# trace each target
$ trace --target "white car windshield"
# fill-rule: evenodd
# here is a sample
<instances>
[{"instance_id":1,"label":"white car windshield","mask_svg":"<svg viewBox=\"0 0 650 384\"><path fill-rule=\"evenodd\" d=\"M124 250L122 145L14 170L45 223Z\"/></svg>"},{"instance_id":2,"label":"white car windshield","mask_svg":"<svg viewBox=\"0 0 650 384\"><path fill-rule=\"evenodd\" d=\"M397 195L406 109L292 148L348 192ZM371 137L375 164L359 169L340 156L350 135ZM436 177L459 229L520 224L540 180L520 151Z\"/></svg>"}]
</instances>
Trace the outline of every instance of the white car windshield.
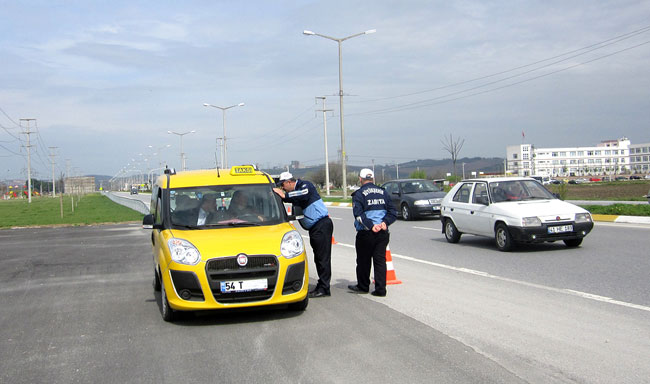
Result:
<instances>
[{"instance_id":1,"label":"white car windshield","mask_svg":"<svg viewBox=\"0 0 650 384\"><path fill-rule=\"evenodd\" d=\"M555 198L545 187L535 180L514 180L510 181L502 181L490 183L489 188L490 194L493 202L518 201L542 199L553 199Z\"/></svg>"}]
</instances>

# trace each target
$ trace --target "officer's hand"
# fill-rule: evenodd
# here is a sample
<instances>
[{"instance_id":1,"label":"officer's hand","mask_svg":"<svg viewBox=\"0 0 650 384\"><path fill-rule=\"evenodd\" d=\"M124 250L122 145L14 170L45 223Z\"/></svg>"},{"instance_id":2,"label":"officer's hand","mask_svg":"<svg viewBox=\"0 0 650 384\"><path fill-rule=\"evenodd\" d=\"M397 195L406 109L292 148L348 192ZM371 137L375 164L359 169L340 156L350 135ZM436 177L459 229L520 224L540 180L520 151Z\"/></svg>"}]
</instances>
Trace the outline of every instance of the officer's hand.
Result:
<instances>
[{"instance_id":1,"label":"officer's hand","mask_svg":"<svg viewBox=\"0 0 650 384\"><path fill-rule=\"evenodd\" d=\"M380 224L381 230L387 230L387 226L385 222L383 222Z\"/></svg>"},{"instance_id":2,"label":"officer's hand","mask_svg":"<svg viewBox=\"0 0 650 384\"><path fill-rule=\"evenodd\" d=\"M273 188L273 191L277 194L283 199L285 198L285 192L279 188Z\"/></svg>"},{"instance_id":3,"label":"officer's hand","mask_svg":"<svg viewBox=\"0 0 650 384\"><path fill-rule=\"evenodd\" d=\"M382 230L381 225L379 224L375 224L374 226L373 224L372 231L376 233Z\"/></svg>"}]
</instances>

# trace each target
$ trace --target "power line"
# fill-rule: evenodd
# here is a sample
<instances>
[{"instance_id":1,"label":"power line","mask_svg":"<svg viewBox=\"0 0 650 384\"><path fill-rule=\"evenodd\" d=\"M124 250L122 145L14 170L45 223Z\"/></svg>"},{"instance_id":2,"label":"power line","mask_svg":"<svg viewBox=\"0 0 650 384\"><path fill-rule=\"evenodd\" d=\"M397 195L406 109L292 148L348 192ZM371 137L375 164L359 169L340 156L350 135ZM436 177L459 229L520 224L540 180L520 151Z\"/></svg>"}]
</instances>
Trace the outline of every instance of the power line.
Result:
<instances>
[{"instance_id":1,"label":"power line","mask_svg":"<svg viewBox=\"0 0 650 384\"><path fill-rule=\"evenodd\" d=\"M352 101L349 103L363 103L380 101L412 96L437 91L486 79L515 71L549 61L581 51L586 52L571 56L559 61L537 68L540 69L573 58L595 51L650 31L650 26L646 26L634 31L621 35L596 43L548 58L531 63L495 73L435 88L411 93L368 100Z\"/></svg>"},{"instance_id":2,"label":"power line","mask_svg":"<svg viewBox=\"0 0 650 384\"><path fill-rule=\"evenodd\" d=\"M445 103L492 92L548 76L584 65L630 50L637 48L650 43L650 40L645 42L613 52L609 54L597 57L593 59L540 75L484 91L472 93L471 94L444 100L435 102L438 100L486 87L501 82L535 71L536 69L495 81L471 88L451 93L437 97L403 105L394 107L350 114L350 116L354 116L395 112L413 109ZM544 66L545 68L558 62Z\"/></svg>"}]
</instances>

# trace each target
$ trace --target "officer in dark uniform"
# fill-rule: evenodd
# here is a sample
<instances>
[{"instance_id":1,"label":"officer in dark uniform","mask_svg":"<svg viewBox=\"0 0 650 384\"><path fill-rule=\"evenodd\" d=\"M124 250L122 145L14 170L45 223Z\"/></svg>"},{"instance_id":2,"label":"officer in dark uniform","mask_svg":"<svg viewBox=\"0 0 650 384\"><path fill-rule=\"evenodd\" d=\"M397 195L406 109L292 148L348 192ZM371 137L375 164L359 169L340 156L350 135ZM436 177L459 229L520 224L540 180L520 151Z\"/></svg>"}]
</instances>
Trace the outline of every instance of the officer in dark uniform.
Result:
<instances>
[{"instance_id":1,"label":"officer in dark uniform","mask_svg":"<svg viewBox=\"0 0 650 384\"><path fill-rule=\"evenodd\" d=\"M374 175L373 171L369 169L361 169L360 176L361 188L352 194L353 204L353 213L355 220L354 224L357 231L355 243L355 247L357 256L356 263L357 284L347 286L352 291L358 293L369 293L371 262L374 267L375 288L371 295L382 297L386 295L386 248L389 242L388 226L396 220L397 212L388 194L383 188L377 186L373 183Z\"/></svg>"},{"instance_id":2,"label":"officer in dark uniform","mask_svg":"<svg viewBox=\"0 0 650 384\"><path fill-rule=\"evenodd\" d=\"M301 180L296 180L290 172L283 172L280 176L278 184L282 189L274 188L275 192L286 202L299 206L303 211L304 218L299 220L302 227L309 231L310 242L314 255L314 260L319 279L315 289L309 293L309 297L317 297L330 296L331 264L331 255L333 224L326 207L312 182Z\"/></svg>"}]
</instances>

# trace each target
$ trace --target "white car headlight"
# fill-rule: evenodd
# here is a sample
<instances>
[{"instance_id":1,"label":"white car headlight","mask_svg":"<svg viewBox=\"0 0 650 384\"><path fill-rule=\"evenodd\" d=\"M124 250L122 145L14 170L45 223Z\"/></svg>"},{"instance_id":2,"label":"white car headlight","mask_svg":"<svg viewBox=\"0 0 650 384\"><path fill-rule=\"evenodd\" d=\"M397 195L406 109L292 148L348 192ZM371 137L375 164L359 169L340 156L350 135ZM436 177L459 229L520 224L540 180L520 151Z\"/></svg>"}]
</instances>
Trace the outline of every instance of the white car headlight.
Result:
<instances>
[{"instance_id":1,"label":"white car headlight","mask_svg":"<svg viewBox=\"0 0 650 384\"><path fill-rule=\"evenodd\" d=\"M299 232L294 230L286 233L283 237L281 244L281 255L287 258L292 258L298 256L304 252L304 245L302 237Z\"/></svg>"},{"instance_id":2,"label":"white car headlight","mask_svg":"<svg viewBox=\"0 0 650 384\"><path fill-rule=\"evenodd\" d=\"M173 261L181 264L192 265L196 265L201 259L200 253L196 247L188 241L181 239L176 238L172 238L168 240L168 247L170 251L171 257Z\"/></svg>"},{"instance_id":3,"label":"white car headlight","mask_svg":"<svg viewBox=\"0 0 650 384\"><path fill-rule=\"evenodd\" d=\"M591 222L592 220L590 213L577 213L575 217L575 222L578 223Z\"/></svg>"},{"instance_id":4,"label":"white car headlight","mask_svg":"<svg viewBox=\"0 0 650 384\"><path fill-rule=\"evenodd\" d=\"M538 217L525 217L523 218L522 219L522 226L525 227L530 227L541 226L542 224L541 219Z\"/></svg>"},{"instance_id":5,"label":"white car headlight","mask_svg":"<svg viewBox=\"0 0 650 384\"><path fill-rule=\"evenodd\" d=\"M414 205L418 206L429 205L429 200L416 200L414 203Z\"/></svg>"},{"instance_id":6,"label":"white car headlight","mask_svg":"<svg viewBox=\"0 0 650 384\"><path fill-rule=\"evenodd\" d=\"M428 201L432 204L441 204L442 200L442 198L433 198L435 199L431 199Z\"/></svg>"}]
</instances>

